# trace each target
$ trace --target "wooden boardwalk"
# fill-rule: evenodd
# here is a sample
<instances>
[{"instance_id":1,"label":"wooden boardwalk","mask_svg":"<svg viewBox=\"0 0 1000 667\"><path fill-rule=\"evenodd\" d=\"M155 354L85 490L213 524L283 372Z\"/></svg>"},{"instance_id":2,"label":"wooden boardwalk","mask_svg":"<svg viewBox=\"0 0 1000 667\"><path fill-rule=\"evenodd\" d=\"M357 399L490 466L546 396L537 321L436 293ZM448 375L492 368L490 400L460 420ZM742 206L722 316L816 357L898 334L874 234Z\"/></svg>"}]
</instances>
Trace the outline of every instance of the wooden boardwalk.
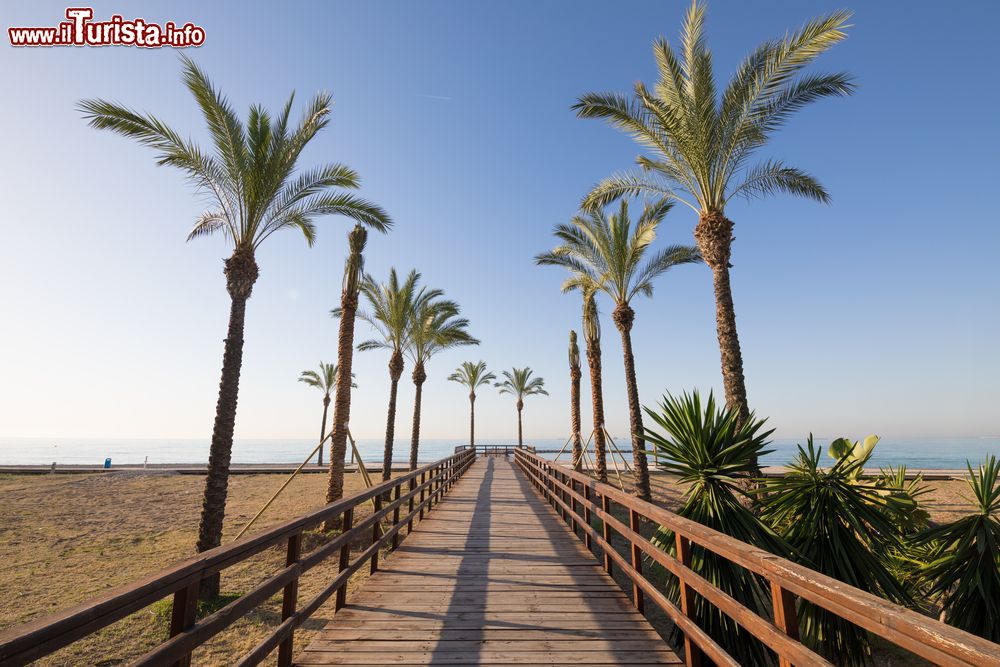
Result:
<instances>
[{"instance_id":1,"label":"wooden boardwalk","mask_svg":"<svg viewBox=\"0 0 1000 667\"><path fill-rule=\"evenodd\" d=\"M424 520L296 660L299 665L673 665L681 662L548 504L540 500L519 470L505 458L481 457Z\"/></svg>"}]
</instances>

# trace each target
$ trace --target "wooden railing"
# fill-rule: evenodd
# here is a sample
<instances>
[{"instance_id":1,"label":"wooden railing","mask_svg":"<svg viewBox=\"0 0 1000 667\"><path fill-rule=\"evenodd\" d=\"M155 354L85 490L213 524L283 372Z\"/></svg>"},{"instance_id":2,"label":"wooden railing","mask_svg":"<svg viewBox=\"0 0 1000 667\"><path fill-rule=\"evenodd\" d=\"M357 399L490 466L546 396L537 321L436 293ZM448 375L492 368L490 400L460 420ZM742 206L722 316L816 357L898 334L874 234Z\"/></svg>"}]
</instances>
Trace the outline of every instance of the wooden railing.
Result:
<instances>
[{"instance_id":1,"label":"wooden railing","mask_svg":"<svg viewBox=\"0 0 1000 667\"><path fill-rule=\"evenodd\" d=\"M513 454L517 448L515 445L474 445L476 446L463 445L455 448L456 453L462 451L468 451L475 450L478 455L487 456L502 456L507 457Z\"/></svg>"},{"instance_id":2,"label":"wooden railing","mask_svg":"<svg viewBox=\"0 0 1000 667\"><path fill-rule=\"evenodd\" d=\"M70 609L0 633L0 665L22 665L56 651L170 595L174 595L169 638L132 664L189 666L192 651L276 594L282 592L282 622L257 646L234 663L243 666L259 664L277 647L279 666L291 665L294 631L334 594L336 610L345 605L348 579L368 562L373 573L378 569L379 549L397 547L403 525L412 531L414 520L424 516L475 460L475 451L466 450L254 535L204 553ZM218 611L200 620L196 619L197 599L201 581L272 547L286 544L286 567ZM298 607L298 583L301 575L325 560L339 556L339 573L313 599ZM343 532L303 557L301 552L303 532L324 522L340 519ZM363 521L354 524L354 511L361 503L374 502L374 512ZM351 544L371 536L371 543L352 563Z\"/></svg>"},{"instance_id":3,"label":"wooden railing","mask_svg":"<svg viewBox=\"0 0 1000 667\"><path fill-rule=\"evenodd\" d=\"M719 666L739 664L690 618L697 594L719 609L777 654L782 667L832 664L800 642L796 606L797 599L808 601L938 665L1000 666L1000 645L927 617L684 518L521 448L517 450L514 459L543 497L552 504L577 535L579 530L588 549L598 548L609 575L616 566L631 582L634 606L643 613L646 599L658 605L683 634L686 663L690 666L701 665L703 655ZM773 612L770 617L762 616L737 601L690 569L692 545L700 546L768 580L772 594ZM679 606L643 575L643 558L657 563L679 579ZM677 557L657 547L640 533L643 520L675 533ZM615 533L628 543L628 558L617 551L611 543ZM628 515L628 525L615 515Z\"/></svg>"}]
</instances>

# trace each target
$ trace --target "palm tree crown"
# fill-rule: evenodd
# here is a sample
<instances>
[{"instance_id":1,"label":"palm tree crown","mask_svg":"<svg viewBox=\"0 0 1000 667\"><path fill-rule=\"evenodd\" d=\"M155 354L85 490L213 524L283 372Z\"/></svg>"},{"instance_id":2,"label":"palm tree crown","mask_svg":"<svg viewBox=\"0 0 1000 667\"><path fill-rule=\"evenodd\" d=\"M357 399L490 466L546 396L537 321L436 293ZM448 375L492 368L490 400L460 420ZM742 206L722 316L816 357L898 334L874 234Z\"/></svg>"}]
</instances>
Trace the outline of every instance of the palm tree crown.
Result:
<instances>
[{"instance_id":1,"label":"palm tree crown","mask_svg":"<svg viewBox=\"0 0 1000 667\"><path fill-rule=\"evenodd\" d=\"M359 309L356 316L370 325L381 337L363 341L356 346L359 351L386 349L394 353L401 353L408 347L415 312L421 305L442 295L441 289L416 288L422 274L413 269L401 284L395 268L391 268L387 283L379 284L370 274L365 274L359 286L360 292L367 302L369 310ZM332 312L336 317L339 308Z\"/></svg>"},{"instance_id":2,"label":"palm tree crown","mask_svg":"<svg viewBox=\"0 0 1000 667\"><path fill-rule=\"evenodd\" d=\"M406 352L416 366L423 367L427 360L439 351L465 345L478 345L480 341L469 334L467 328L469 323L467 319L459 317L460 309L456 302L445 299L424 299L414 310L414 320Z\"/></svg>"},{"instance_id":3,"label":"palm tree crown","mask_svg":"<svg viewBox=\"0 0 1000 667\"><path fill-rule=\"evenodd\" d=\"M653 193L684 203L697 212L722 212L734 196L753 197L785 192L826 202L829 194L810 174L777 160L750 163L753 156L794 113L810 103L826 97L850 95L855 86L847 73L802 75L802 70L827 50L846 38L844 30L851 13L841 11L810 21L793 34L763 43L744 60L720 97L717 92L712 58L704 34L705 6L695 1L689 8L683 25L679 55L662 37L653 47L659 78L652 91L640 82L635 85L633 97L615 93L590 93L581 97L573 108L581 118L600 118L631 134L651 155L637 157L638 171L617 174L601 182L585 199L585 208L593 209L628 194Z\"/></svg>"},{"instance_id":4,"label":"palm tree crown","mask_svg":"<svg viewBox=\"0 0 1000 667\"><path fill-rule=\"evenodd\" d=\"M384 233L392 225L391 220L380 207L350 194L329 192L333 188L359 188L358 173L342 164L330 164L305 171L295 177L296 164L305 145L328 124L333 99L327 92L315 95L297 127L289 126L294 93L275 118L260 105L251 106L245 126L229 103L191 59L182 56L184 82L202 110L215 148L211 155L155 117L99 99L80 101L79 107L94 128L106 129L135 139L157 152L157 163L181 169L200 192L208 196L213 205L200 215L188 239L221 231L235 247L255 250L268 236L281 229L300 229L310 246L315 238L314 218L321 215L340 214Z\"/></svg>"},{"instance_id":5,"label":"palm tree crown","mask_svg":"<svg viewBox=\"0 0 1000 667\"><path fill-rule=\"evenodd\" d=\"M487 367L485 361L480 361L476 363L465 361L447 379L469 387L471 395L475 395L475 390L482 386L486 385L497 379L494 373L487 371Z\"/></svg>"},{"instance_id":6,"label":"palm tree crown","mask_svg":"<svg viewBox=\"0 0 1000 667\"><path fill-rule=\"evenodd\" d=\"M533 372L530 367L520 368L515 367L510 371L503 371L502 375L506 379L494 385L500 390L500 394L507 394L515 396L520 404L525 397L535 395L549 395L544 388L544 379L540 377L531 378Z\"/></svg>"},{"instance_id":7,"label":"palm tree crown","mask_svg":"<svg viewBox=\"0 0 1000 667\"><path fill-rule=\"evenodd\" d=\"M626 305L638 294L652 296L654 279L676 265L698 262L701 258L697 248L690 246L672 245L660 250L642 263L656 237L657 227L673 204L663 198L657 203L645 206L634 227L629 217L628 202L623 199L617 212L609 216L600 210L575 216L569 224L558 225L553 233L562 243L553 250L536 256L536 264L566 267L572 273L563 284L563 291L595 289L606 292L617 305Z\"/></svg>"}]
</instances>

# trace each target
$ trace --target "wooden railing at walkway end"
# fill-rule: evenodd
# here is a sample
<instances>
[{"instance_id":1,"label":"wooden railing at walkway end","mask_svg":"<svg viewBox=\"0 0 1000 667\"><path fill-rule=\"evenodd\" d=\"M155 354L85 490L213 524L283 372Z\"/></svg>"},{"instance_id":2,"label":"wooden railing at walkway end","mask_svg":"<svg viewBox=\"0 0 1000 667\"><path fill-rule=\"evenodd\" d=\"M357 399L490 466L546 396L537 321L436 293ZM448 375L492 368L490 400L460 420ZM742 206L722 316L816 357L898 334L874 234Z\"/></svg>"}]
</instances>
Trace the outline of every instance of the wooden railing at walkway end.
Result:
<instances>
[{"instance_id":1,"label":"wooden railing at walkway end","mask_svg":"<svg viewBox=\"0 0 1000 667\"><path fill-rule=\"evenodd\" d=\"M932 619L684 518L654 504L646 502L570 468L542 458L528 449L518 448L514 459L536 488L587 545L601 554L604 567L610 575L616 567L631 583L633 604L642 613L647 599L661 608L683 634L686 664L690 667L702 664L703 655L716 665L736 667L738 663L694 621L692 617L697 595L724 613L777 654L781 667L833 665L800 641L796 602L803 599L938 665L1000 667L1000 645ZM692 546L705 549L768 580L772 596L773 612L765 617L742 604L691 570ZM679 581L679 605L643 574L643 560L656 562ZM647 528L661 527L676 535L676 556L662 550L641 534L643 521ZM627 543L627 557L618 552L611 542L616 534Z\"/></svg>"}]
</instances>

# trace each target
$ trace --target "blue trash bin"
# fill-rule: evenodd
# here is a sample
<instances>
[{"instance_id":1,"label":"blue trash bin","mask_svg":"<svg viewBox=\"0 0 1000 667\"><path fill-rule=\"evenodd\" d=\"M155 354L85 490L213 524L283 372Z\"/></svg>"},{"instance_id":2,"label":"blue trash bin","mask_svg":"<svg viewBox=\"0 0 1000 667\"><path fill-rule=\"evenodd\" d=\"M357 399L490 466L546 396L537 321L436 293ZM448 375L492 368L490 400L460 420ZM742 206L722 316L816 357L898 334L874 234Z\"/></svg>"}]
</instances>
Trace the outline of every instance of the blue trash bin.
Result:
<instances>
[{"instance_id":1,"label":"blue trash bin","mask_svg":"<svg viewBox=\"0 0 1000 667\"><path fill-rule=\"evenodd\" d=\"M111 467L111 459L110 457L105 459L103 468L104 467L106 469L110 469Z\"/></svg>"}]
</instances>

